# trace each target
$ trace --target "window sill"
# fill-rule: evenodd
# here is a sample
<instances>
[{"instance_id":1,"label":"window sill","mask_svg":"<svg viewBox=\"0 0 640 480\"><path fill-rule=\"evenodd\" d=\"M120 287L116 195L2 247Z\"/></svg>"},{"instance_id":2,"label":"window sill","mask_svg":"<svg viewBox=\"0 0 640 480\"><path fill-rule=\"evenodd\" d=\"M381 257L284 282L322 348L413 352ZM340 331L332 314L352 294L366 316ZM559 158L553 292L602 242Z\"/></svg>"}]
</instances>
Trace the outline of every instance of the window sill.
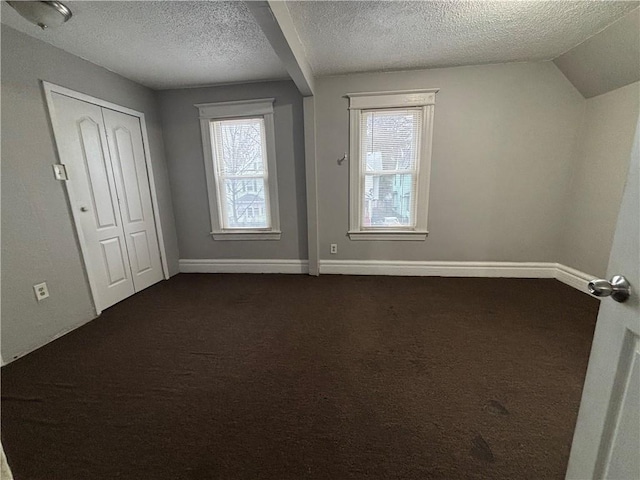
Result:
<instances>
[{"instance_id":1,"label":"window sill","mask_svg":"<svg viewBox=\"0 0 640 480\"><path fill-rule=\"evenodd\" d=\"M251 241L272 240L280 240L281 236L281 231L239 231L219 231L211 232L212 239L219 241L236 241L240 240L244 241L247 240Z\"/></svg>"},{"instance_id":2,"label":"window sill","mask_svg":"<svg viewBox=\"0 0 640 480\"><path fill-rule=\"evenodd\" d=\"M428 231L349 231L348 234L351 240L359 241L363 240L370 241L425 241L428 234Z\"/></svg>"}]
</instances>

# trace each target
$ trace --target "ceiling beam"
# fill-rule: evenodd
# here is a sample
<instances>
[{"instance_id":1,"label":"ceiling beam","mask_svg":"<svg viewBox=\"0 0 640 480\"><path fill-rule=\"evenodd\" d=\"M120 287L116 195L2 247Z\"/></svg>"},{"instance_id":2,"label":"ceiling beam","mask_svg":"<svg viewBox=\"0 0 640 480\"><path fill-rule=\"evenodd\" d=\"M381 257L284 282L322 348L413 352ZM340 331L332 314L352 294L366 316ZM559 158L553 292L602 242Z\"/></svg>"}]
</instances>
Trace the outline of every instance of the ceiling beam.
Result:
<instances>
[{"instance_id":1,"label":"ceiling beam","mask_svg":"<svg viewBox=\"0 0 640 480\"><path fill-rule=\"evenodd\" d=\"M314 92L314 81L313 72L305 54L304 48L296 31L289 11L284 1L268 0L266 1L246 1L247 6L262 30L275 52L283 63L286 70L303 96L312 96Z\"/></svg>"}]
</instances>

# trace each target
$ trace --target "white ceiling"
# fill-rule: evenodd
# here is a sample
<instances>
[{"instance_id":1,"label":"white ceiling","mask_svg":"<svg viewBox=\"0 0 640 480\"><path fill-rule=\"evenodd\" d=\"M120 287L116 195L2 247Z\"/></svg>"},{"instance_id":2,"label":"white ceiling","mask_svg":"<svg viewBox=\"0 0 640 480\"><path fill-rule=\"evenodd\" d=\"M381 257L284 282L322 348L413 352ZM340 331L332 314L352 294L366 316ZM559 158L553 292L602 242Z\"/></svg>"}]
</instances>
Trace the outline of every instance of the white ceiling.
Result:
<instances>
[{"instance_id":1,"label":"white ceiling","mask_svg":"<svg viewBox=\"0 0 640 480\"><path fill-rule=\"evenodd\" d=\"M550 60L576 46L638 6L638 2L582 1L450 1L446 2L416 1L365 2L353 1L288 1L287 5L309 61L316 75L325 75L358 72L426 68L521 61Z\"/></svg>"},{"instance_id":2,"label":"white ceiling","mask_svg":"<svg viewBox=\"0 0 640 480\"><path fill-rule=\"evenodd\" d=\"M638 6L639 2L597 1L449 1L329 1L286 1L293 24L316 76L365 71L379 71L553 59L586 40ZM64 26L43 31L26 21L3 1L1 7L2 23L152 88L161 89L288 78L286 70L243 1L64 1L73 11L73 18Z\"/></svg>"},{"instance_id":3,"label":"white ceiling","mask_svg":"<svg viewBox=\"0 0 640 480\"><path fill-rule=\"evenodd\" d=\"M243 2L130 1L125 2L63 1L73 12L72 20L60 27L42 31L22 18L3 1L1 6L2 23L28 34L151 88L161 89L235 82L288 78L284 67Z\"/></svg>"}]
</instances>

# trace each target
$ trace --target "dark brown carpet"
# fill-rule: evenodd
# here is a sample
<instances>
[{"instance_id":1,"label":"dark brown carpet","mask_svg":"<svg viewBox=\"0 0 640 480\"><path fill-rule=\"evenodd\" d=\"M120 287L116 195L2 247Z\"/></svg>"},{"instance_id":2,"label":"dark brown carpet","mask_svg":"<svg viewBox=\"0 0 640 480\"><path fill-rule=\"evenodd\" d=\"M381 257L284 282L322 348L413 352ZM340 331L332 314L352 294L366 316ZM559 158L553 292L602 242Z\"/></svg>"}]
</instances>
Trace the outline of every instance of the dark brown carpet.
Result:
<instances>
[{"instance_id":1,"label":"dark brown carpet","mask_svg":"<svg viewBox=\"0 0 640 480\"><path fill-rule=\"evenodd\" d=\"M153 287L105 311L100 318L2 369L2 439L17 480L193 479L563 479L599 302L554 280L484 279L251 275L181 275Z\"/></svg>"}]
</instances>

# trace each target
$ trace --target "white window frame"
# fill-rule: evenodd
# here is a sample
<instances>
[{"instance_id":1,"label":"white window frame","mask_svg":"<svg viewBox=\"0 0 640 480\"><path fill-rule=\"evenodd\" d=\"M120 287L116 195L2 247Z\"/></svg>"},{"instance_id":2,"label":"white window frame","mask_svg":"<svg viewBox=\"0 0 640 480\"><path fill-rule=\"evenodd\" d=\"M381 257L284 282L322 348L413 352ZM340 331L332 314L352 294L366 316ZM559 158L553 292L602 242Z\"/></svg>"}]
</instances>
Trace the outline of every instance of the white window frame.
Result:
<instances>
[{"instance_id":1,"label":"white window frame","mask_svg":"<svg viewBox=\"0 0 640 480\"><path fill-rule=\"evenodd\" d=\"M435 105L435 96L439 89L422 90L354 93L349 94L350 130L349 138L350 142L350 222L348 234L351 240L425 240L428 234L427 225L432 143L433 120ZM421 107L423 117L416 189L416 227L363 227L362 222L362 175L360 135L361 117L363 110L376 109L414 108Z\"/></svg>"},{"instance_id":2,"label":"white window frame","mask_svg":"<svg viewBox=\"0 0 640 480\"><path fill-rule=\"evenodd\" d=\"M211 225L211 234L214 240L280 240L281 236L279 212L275 142L274 113L273 108L274 98L263 98L253 100L198 104L194 105L199 111L208 194ZM262 118L264 123L266 150L267 181L268 185L266 198L269 204L269 216L271 223L270 228L238 229L231 229L223 228L221 206L221 201L213 155L213 144L211 136L211 121L216 120L228 120L240 118Z\"/></svg>"}]
</instances>

